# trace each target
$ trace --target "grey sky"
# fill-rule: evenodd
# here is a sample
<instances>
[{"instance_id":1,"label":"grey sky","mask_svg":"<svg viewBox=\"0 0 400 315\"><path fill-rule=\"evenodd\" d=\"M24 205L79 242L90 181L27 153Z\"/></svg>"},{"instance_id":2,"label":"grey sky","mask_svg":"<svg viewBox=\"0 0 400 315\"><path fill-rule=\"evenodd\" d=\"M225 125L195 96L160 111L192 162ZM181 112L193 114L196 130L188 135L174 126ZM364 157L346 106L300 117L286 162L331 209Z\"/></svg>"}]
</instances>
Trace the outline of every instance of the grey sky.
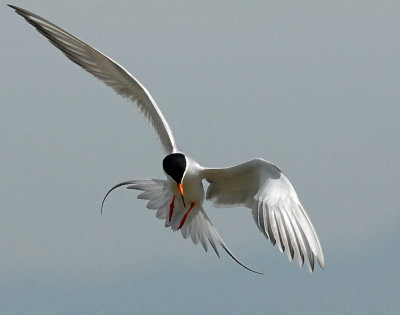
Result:
<instances>
[{"instance_id":1,"label":"grey sky","mask_svg":"<svg viewBox=\"0 0 400 315\"><path fill-rule=\"evenodd\" d=\"M136 196L136 192L122 189L114 192L105 204L104 215L100 216L100 201L109 187L123 180L138 178L163 178L161 167L162 151L151 130L137 110L107 87L72 63L3 2L0 11L2 49L0 87L0 236L0 314L28 314L192 313L300 313L395 313L399 308L399 261L400 97L400 1L254 1L246 5L244 1L107 1L20 1L15 4L45 17L119 62L147 87L168 120L182 149L206 166L230 166L255 157L262 157L278 165L293 183L320 237L327 267L311 274L291 263L259 233L247 208L216 209L206 202L205 210L227 244L247 265L266 273L260 277L247 272L225 255L219 259L164 227Z\"/></svg>"}]
</instances>

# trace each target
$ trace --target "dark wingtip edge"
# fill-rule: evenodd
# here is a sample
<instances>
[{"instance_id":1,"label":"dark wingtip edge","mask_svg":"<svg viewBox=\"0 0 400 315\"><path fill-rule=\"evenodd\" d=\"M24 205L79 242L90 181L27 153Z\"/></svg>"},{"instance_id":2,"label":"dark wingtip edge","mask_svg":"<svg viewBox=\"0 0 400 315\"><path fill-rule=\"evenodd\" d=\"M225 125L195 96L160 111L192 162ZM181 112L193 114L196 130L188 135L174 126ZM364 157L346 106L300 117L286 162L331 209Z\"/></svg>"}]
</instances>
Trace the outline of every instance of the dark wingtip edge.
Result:
<instances>
[{"instance_id":1,"label":"dark wingtip edge","mask_svg":"<svg viewBox=\"0 0 400 315\"><path fill-rule=\"evenodd\" d=\"M118 184L114 186L108 191L103 199L101 206L101 214L102 216L103 208L104 204L106 199L111 192L115 189L122 186L126 185L130 185L135 183L134 179L129 181L125 181Z\"/></svg>"}]
</instances>

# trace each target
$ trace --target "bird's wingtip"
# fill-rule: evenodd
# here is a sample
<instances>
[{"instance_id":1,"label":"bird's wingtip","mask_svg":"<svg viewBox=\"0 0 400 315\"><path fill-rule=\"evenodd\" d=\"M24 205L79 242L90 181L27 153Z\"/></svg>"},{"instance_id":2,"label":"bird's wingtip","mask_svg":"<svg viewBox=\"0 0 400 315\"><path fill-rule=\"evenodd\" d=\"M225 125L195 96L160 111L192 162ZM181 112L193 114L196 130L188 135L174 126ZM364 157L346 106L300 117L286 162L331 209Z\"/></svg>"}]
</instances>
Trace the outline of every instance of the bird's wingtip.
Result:
<instances>
[{"instance_id":1,"label":"bird's wingtip","mask_svg":"<svg viewBox=\"0 0 400 315\"><path fill-rule=\"evenodd\" d=\"M6 5L15 10L17 10L15 11L22 9L16 6L11 4L8 4Z\"/></svg>"}]
</instances>

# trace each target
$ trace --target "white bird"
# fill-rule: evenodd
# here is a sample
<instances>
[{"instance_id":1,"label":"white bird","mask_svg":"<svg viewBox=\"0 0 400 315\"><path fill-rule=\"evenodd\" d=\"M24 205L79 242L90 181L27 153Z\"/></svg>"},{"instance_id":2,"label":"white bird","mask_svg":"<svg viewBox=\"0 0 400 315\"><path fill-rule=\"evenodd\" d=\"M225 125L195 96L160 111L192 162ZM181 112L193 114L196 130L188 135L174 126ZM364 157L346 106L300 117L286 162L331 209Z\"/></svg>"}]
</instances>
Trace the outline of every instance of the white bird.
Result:
<instances>
[{"instance_id":1,"label":"white bird","mask_svg":"<svg viewBox=\"0 0 400 315\"><path fill-rule=\"evenodd\" d=\"M32 25L71 60L115 90L120 95L131 100L139 109L153 128L166 154L162 164L167 180L152 179L134 180L123 182L111 188L103 199L102 209L106 198L115 188L127 185L127 189L135 189L143 192L137 198L149 200L147 208L156 210L156 217L165 221L165 225L175 231L179 229L186 240L189 236L196 245L199 241L207 252L209 242L219 258L217 243L238 263L248 270L259 273L241 263L226 245L210 221L202 206L205 198L218 207L244 206L250 208L257 227L273 245L277 244L280 251L287 252L289 260L297 259L300 267L306 262L310 271L314 270L315 259L323 269L325 264L323 254L317 234L292 185L278 167L262 159L254 159L230 168L208 168L201 165L178 148L172 131L153 98L144 86L118 63L52 23L35 14L13 5L8 5ZM206 195L203 186L203 179L209 183Z\"/></svg>"}]
</instances>

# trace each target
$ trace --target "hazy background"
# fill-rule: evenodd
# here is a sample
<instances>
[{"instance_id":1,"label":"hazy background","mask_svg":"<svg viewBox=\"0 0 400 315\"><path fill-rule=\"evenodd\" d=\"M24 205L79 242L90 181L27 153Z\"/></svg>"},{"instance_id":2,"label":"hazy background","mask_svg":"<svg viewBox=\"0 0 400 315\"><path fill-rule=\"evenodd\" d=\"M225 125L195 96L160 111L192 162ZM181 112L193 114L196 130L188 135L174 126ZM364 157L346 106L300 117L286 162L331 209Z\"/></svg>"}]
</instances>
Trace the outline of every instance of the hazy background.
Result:
<instances>
[{"instance_id":1,"label":"hazy background","mask_svg":"<svg viewBox=\"0 0 400 315\"><path fill-rule=\"evenodd\" d=\"M122 189L115 191L106 202L104 212L100 217L100 203L106 191L120 181L137 178L164 178L161 167L162 151L152 132L136 109L106 86L72 63L2 1L0 8L1 33L0 89L0 314L189 314L344 313L395 314L400 308L399 244L400 114L400 1L82 1L19 1L14 3L46 18L87 42L120 63L140 80L152 94L172 127L180 147L204 165L216 167L234 165L254 157L262 157L278 165L292 181L318 233L325 255L327 269L310 274L306 268L300 269L258 232L248 208L216 209L209 203L204 204L208 215L227 244L247 265L266 273L262 277L246 271L223 253L221 259L164 227L133 191Z\"/></svg>"}]
</instances>

